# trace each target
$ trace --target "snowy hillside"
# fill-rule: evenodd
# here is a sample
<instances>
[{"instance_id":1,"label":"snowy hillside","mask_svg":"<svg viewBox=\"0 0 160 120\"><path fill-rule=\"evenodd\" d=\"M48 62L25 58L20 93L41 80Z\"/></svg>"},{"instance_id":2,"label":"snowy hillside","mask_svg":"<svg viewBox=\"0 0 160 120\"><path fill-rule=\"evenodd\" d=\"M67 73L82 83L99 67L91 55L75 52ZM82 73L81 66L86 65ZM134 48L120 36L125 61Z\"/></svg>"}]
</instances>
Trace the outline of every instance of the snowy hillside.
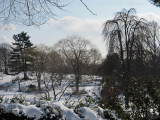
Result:
<instances>
[{"instance_id":1,"label":"snowy hillside","mask_svg":"<svg viewBox=\"0 0 160 120\"><path fill-rule=\"evenodd\" d=\"M23 91L19 92L19 87L17 81L14 81L16 77L16 76L6 75L2 74L4 75L1 75L0 86L0 106L1 112L2 110L4 114L8 113L12 113L17 116L22 117L24 116L29 119L36 119L34 120L42 119L73 120L106 120L105 115L106 113L110 115L110 117L116 118L116 115L111 112L112 111L106 110L101 109L103 108L98 107L98 100L100 85L99 87L100 81L98 80L91 81L88 76L83 76L83 81L80 85L80 89L82 93L78 95L72 95L71 92L72 94L74 88L74 84L71 84L67 89L63 95L60 100L55 100L51 97L49 100L45 99L43 92L38 92L35 88L35 91L29 91L28 85L33 85L37 86L37 82L34 77L34 75L33 75L29 77L33 79L31 80L23 81L19 84L22 90ZM72 75L68 75L65 79L70 79ZM60 87L58 87L57 90L60 91ZM51 96L53 94L51 90L50 92ZM17 75L21 78L21 74ZM41 88L45 88L44 84ZM2 113L1 118L2 117L5 118ZM63 81L62 84L63 86Z\"/></svg>"}]
</instances>

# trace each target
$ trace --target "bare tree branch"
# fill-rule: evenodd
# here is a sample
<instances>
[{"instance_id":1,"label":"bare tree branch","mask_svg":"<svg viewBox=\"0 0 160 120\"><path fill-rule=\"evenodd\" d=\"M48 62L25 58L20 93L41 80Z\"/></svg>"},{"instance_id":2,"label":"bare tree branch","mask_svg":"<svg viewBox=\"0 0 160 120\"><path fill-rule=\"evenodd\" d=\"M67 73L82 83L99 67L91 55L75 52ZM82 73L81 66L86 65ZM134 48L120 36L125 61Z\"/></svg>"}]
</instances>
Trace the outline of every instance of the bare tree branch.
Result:
<instances>
[{"instance_id":1,"label":"bare tree branch","mask_svg":"<svg viewBox=\"0 0 160 120\"><path fill-rule=\"evenodd\" d=\"M91 10L89 9L87 5L82 1L84 0L80 0L81 3L85 6L87 10L91 12L93 15L98 15L96 14Z\"/></svg>"}]
</instances>

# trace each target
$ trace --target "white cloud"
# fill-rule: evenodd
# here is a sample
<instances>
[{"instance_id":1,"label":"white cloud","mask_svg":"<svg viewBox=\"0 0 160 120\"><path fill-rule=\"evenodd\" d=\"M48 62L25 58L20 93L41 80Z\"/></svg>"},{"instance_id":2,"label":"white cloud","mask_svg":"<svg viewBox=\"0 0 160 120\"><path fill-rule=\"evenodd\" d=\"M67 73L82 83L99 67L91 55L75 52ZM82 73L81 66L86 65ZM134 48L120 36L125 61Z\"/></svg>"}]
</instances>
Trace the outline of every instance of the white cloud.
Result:
<instances>
[{"instance_id":1,"label":"white cloud","mask_svg":"<svg viewBox=\"0 0 160 120\"><path fill-rule=\"evenodd\" d=\"M50 19L49 24L53 26L57 27L58 30L68 31L75 32L88 32L98 30L100 29L102 24L103 24L104 20L102 19L97 19L99 20L93 19L81 19L76 17L70 16L66 16L59 20Z\"/></svg>"},{"instance_id":2,"label":"white cloud","mask_svg":"<svg viewBox=\"0 0 160 120\"><path fill-rule=\"evenodd\" d=\"M157 21L155 22L160 23L160 15L158 15L154 13L148 12L150 13L145 13L143 14L141 13L137 15L141 18L144 18L148 21ZM160 25L160 24L159 23L159 25Z\"/></svg>"},{"instance_id":3,"label":"white cloud","mask_svg":"<svg viewBox=\"0 0 160 120\"><path fill-rule=\"evenodd\" d=\"M11 44L11 40L6 36L4 35L0 35L0 45L2 43L6 43Z\"/></svg>"},{"instance_id":4,"label":"white cloud","mask_svg":"<svg viewBox=\"0 0 160 120\"><path fill-rule=\"evenodd\" d=\"M65 34L66 36L69 35L74 34L79 35L84 38L88 39L97 46L103 55L104 57L107 53L107 51L105 42L103 40L102 31L103 27L103 23L108 19L83 19L71 16L66 16L58 20L50 19L49 24L50 25L55 28L61 33ZM159 24L160 22L160 15L159 15L152 13L145 13L143 14L137 14L140 18L144 18L148 21L153 21L153 20L158 22Z\"/></svg>"},{"instance_id":5,"label":"white cloud","mask_svg":"<svg viewBox=\"0 0 160 120\"><path fill-rule=\"evenodd\" d=\"M64 34L69 35L74 34L79 35L84 38L88 39L99 48L99 49L103 55L104 56L105 56L107 51L106 50L105 42L103 41L102 34L103 24L105 21L105 19L81 19L76 17L70 16L66 16L59 20L50 19L49 24L61 32L66 33Z\"/></svg>"},{"instance_id":6,"label":"white cloud","mask_svg":"<svg viewBox=\"0 0 160 120\"><path fill-rule=\"evenodd\" d=\"M13 24L3 24L5 25L0 25L0 30L4 30L15 31L16 30L16 26Z\"/></svg>"}]
</instances>

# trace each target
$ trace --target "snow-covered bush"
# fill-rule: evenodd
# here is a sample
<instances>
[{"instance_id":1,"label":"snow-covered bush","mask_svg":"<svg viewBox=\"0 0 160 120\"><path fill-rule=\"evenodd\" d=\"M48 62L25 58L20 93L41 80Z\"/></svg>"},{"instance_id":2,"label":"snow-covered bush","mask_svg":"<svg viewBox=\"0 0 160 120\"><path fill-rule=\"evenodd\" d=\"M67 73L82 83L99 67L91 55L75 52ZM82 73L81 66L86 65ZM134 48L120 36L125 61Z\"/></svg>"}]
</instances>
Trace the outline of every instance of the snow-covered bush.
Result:
<instances>
[{"instance_id":1,"label":"snow-covered bush","mask_svg":"<svg viewBox=\"0 0 160 120\"><path fill-rule=\"evenodd\" d=\"M27 101L24 96L20 95L20 96L16 95L8 101L10 101L11 102L5 104L3 96L2 98L2 102L0 104L0 118L6 119L9 120L14 119L18 120L18 119L37 120L82 120L82 118L89 120L104 120L105 118L105 114L104 110L96 105L94 100L92 100L91 96L89 96L84 99L83 98L83 103L81 102L80 104L82 105L77 105L80 103L72 104L76 106L74 106L70 108L66 107L68 105L65 105L60 102L54 100L48 101L37 99L36 98L32 101ZM111 115L114 116L111 118L115 118L115 115Z\"/></svg>"},{"instance_id":2,"label":"snow-covered bush","mask_svg":"<svg viewBox=\"0 0 160 120\"><path fill-rule=\"evenodd\" d=\"M4 95L0 95L0 103L4 102L3 101Z\"/></svg>"},{"instance_id":3,"label":"snow-covered bush","mask_svg":"<svg viewBox=\"0 0 160 120\"><path fill-rule=\"evenodd\" d=\"M10 103L17 103L24 104L26 96L22 95L14 95L13 98L10 99Z\"/></svg>"}]
</instances>

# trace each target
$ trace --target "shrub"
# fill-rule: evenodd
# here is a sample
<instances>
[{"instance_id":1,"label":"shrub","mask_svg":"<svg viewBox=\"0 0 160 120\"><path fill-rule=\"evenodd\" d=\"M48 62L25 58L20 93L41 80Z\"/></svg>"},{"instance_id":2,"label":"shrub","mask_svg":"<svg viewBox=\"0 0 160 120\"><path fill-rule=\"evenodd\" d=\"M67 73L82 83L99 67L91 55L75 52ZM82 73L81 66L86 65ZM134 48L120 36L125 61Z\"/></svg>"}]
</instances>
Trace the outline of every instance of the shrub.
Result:
<instances>
[{"instance_id":1,"label":"shrub","mask_svg":"<svg viewBox=\"0 0 160 120\"><path fill-rule=\"evenodd\" d=\"M31 92L36 90L36 86L31 84L29 85L28 86L28 90L26 91Z\"/></svg>"},{"instance_id":2,"label":"shrub","mask_svg":"<svg viewBox=\"0 0 160 120\"><path fill-rule=\"evenodd\" d=\"M120 89L119 88L118 79L116 77L112 76L105 76L103 79L102 83L101 98L102 99L100 105L101 103L101 107L105 109L107 108L108 109L114 110L118 115L119 118L126 119L130 119L130 118L129 114L126 113L122 107L122 102L124 101L121 101L119 96L121 93ZM108 116L107 113L106 116Z\"/></svg>"},{"instance_id":3,"label":"shrub","mask_svg":"<svg viewBox=\"0 0 160 120\"><path fill-rule=\"evenodd\" d=\"M13 80L12 78L12 83L17 83L20 79L19 75L18 77L17 75Z\"/></svg>"},{"instance_id":4,"label":"shrub","mask_svg":"<svg viewBox=\"0 0 160 120\"><path fill-rule=\"evenodd\" d=\"M14 95L13 98L10 99L10 103L17 103L24 104L26 96L20 95Z\"/></svg>"}]
</instances>

